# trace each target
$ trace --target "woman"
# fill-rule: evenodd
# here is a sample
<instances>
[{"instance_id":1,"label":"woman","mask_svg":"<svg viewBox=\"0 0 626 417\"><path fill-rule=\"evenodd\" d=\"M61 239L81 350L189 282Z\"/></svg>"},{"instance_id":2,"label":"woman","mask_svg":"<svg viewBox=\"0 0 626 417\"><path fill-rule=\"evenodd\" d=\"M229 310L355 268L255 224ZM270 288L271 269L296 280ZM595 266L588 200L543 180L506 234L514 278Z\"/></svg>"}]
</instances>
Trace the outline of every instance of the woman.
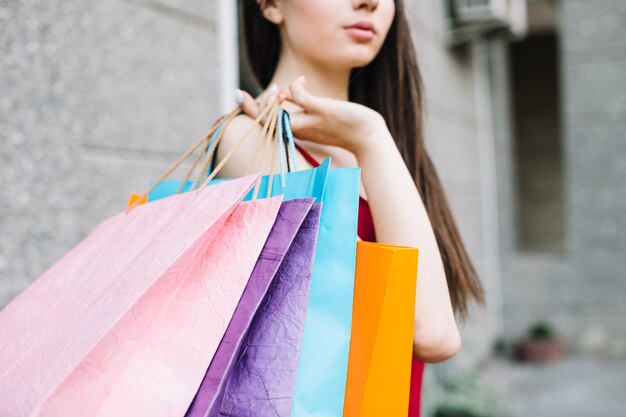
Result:
<instances>
[{"instance_id":1,"label":"woman","mask_svg":"<svg viewBox=\"0 0 626 417\"><path fill-rule=\"evenodd\" d=\"M360 167L362 171L362 196L370 204L360 206L359 233L363 239L420 248L419 276L416 298L411 411L415 414L424 363L434 363L446 360L459 351L461 343L454 312L466 316L471 299L483 302L483 292L459 235L434 167L424 148L422 125L422 91L418 67L402 0L244 0L244 26L248 57L255 76L266 90L257 101L240 90L237 95L245 114L234 119L225 131L216 159L221 158L252 123L269 98L278 94L289 113L299 151L300 167L305 169L330 156L334 167ZM219 175L225 177L243 177L256 145L253 141L246 141L226 164ZM262 128L258 126L252 136L259 136Z\"/></svg>"}]
</instances>

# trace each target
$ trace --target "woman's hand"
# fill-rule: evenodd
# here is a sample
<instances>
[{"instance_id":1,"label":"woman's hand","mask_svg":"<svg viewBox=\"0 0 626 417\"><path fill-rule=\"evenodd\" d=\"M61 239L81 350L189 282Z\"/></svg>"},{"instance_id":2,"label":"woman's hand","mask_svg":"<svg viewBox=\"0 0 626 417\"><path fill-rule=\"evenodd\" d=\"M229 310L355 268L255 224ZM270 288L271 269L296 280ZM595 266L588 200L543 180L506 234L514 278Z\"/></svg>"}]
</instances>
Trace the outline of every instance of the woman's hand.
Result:
<instances>
[{"instance_id":1,"label":"woman's hand","mask_svg":"<svg viewBox=\"0 0 626 417\"><path fill-rule=\"evenodd\" d=\"M247 93L243 93L241 107L248 116L255 118L273 97L277 96L282 101L286 100L296 105L296 111L289 111L291 124L294 135L300 139L312 141L322 144L342 147L356 154L364 147L369 146L374 139L380 134L388 132L384 119L379 113L363 105L347 101L315 96L305 89L305 77L301 76L289 85L289 91L279 91L271 88L256 101Z\"/></svg>"}]
</instances>

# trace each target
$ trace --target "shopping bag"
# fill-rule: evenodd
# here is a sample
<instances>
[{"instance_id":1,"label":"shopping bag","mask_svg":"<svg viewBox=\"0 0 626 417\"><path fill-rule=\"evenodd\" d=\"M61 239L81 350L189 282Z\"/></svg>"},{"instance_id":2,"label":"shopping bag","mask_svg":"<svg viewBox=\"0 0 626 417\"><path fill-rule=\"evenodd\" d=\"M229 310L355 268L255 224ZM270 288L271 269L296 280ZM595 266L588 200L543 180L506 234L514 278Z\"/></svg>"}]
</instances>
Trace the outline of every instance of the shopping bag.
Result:
<instances>
[{"instance_id":1,"label":"shopping bag","mask_svg":"<svg viewBox=\"0 0 626 417\"><path fill-rule=\"evenodd\" d=\"M342 168L329 170L326 188L322 201L323 207L306 318L297 374L291 416L321 416L338 417L342 415L346 381L352 317L358 212L360 184L360 168Z\"/></svg>"},{"instance_id":2,"label":"shopping bag","mask_svg":"<svg viewBox=\"0 0 626 417\"><path fill-rule=\"evenodd\" d=\"M284 192L284 200L312 197L323 204L317 249L314 263L307 314L292 406L292 416L303 415L342 416L350 340L357 228L358 207L360 184L360 170L356 168L329 169L331 159L327 159L317 168L287 173L284 191L274 187L272 193ZM173 192L180 186L180 182L166 182L161 190L166 193ZM269 176L263 176L259 196L265 197ZM158 199L160 184L150 195L150 199ZM252 198L250 192L245 198Z\"/></svg>"},{"instance_id":3,"label":"shopping bag","mask_svg":"<svg viewBox=\"0 0 626 417\"><path fill-rule=\"evenodd\" d=\"M304 325L314 256L321 212L319 203L312 208L289 249L247 334L239 357L227 384L219 415L226 417L289 417L294 389L300 346Z\"/></svg>"},{"instance_id":4,"label":"shopping bag","mask_svg":"<svg viewBox=\"0 0 626 417\"><path fill-rule=\"evenodd\" d=\"M282 195L285 201L303 198L314 198L319 202L324 200L325 190L330 164L330 159L326 159L318 168L263 176L255 189L258 198L262 198L268 195ZM156 201L177 192L185 192L191 190L197 185L198 181L188 180L184 182L178 181L161 181L148 195L148 201ZM225 380L216 382L214 386L221 385L221 389L216 396L214 391L207 393L204 404L208 403L206 415L211 415L220 410L215 406L221 403L218 399L223 395L223 385ZM288 137L292 135L288 127L288 114L284 112L282 119L279 115L278 120L282 120L287 128L283 131ZM254 193L250 191L244 200L254 198ZM213 179L210 183L218 183L229 179ZM217 130L210 142L213 142L219 134ZM292 161L291 165L295 167L295 155L292 154ZM201 401L200 392L195 402ZM213 171L209 166L204 172ZM350 225L350 218L343 217ZM288 147L293 154L294 146ZM289 166L288 157L285 165ZM197 408L204 409L204 405ZM349 258L345 262L350 263Z\"/></svg>"},{"instance_id":5,"label":"shopping bag","mask_svg":"<svg viewBox=\"0 0 626 417\"><path fill-rule=\"evenodd\" d=\"M198 391L186 415L195 417L217 415L226 383L230 377L231 371L245 335L280 266L310 210L313 205L313 199L298 199L282 203L275 223L271 230L232 318L206 373Z\"/></svg>"},{"instance_id":6,"label":"shopping bag","mask_svg":"<svg viewBox=\"0 0 626 417\"><path fill-rule=\"evenodd\" d=\"M418 253L418 249L358 241L352 331L344 412L344 417L406 416L408 412L414 326L414 314Z\"/></svg>"},{"instance_id":7,"label":"shopping bag","mask_svg":"<svg viewBox=\"0 0 626 417\"><path fill-rule=\"evenodd\" d=\"M220 234L196 260L191 269L184 273L176 293L162 309L161 316L146 339L114 382L113 388L98 411L98 416L162 416L183 415L191 402L232 316L276 216L280 203L280 196L267 200L258 200L241 204L227 221ZM169 293L174 289L167 285L162 291ZM113 362L111 358L107 363L109 373ZM114 354L118 358L120 348L116 347Z\"/></svg>"},{"instance_id":8,"label":"shopping bag","mask_svg":"<svg viewBox=\"0 0 626 417\"><path fill-rule=\"evenodd\" d=\"M0 415L16 417L38 415L41 406L49 395L65 381L72 372L124 316L127 311L173 266L190 251L198 240L211 241L217 234L240 200L254 184L255 176L237 180L136 208L128 213L122 213L104 222L0 312L0 391Z\"/></svg>"},{"instance_id":9,"label":"shopping bag","mask_svg":"<svg viewBox=\"0 0 626 417\"><path fill-rule=\"evenodd\" d=\"M356 168L329 169L331 159L327 159L317 168L309 170L283 173L264 177L261 185L254 188L260 197L282 192L285 200L313 197L323 205L311 286L292 407L292 416L342 416L350 340L356 249L357 224L360 184L360 170ZM167 184L158 183L148 196L153 201L159 198L158 188L168 186L171 193L194 184L184 181ZM273 124L276 106L267 106L256 121L268 114L273 115L267 119ZM287 136L291 135L288 123L276 123L272 126L283 126ZM205 181L211 181L223 160ZM269 136L278 131L269 127ZM225 124L236 111L225 118ZM289 117L283 112L283 121ZM245 198L252 198L255 194L250 194ZM317 178L326 178L325 183ZM211 152L207 151L207 162Z\"/></svg>"}]
</instances>

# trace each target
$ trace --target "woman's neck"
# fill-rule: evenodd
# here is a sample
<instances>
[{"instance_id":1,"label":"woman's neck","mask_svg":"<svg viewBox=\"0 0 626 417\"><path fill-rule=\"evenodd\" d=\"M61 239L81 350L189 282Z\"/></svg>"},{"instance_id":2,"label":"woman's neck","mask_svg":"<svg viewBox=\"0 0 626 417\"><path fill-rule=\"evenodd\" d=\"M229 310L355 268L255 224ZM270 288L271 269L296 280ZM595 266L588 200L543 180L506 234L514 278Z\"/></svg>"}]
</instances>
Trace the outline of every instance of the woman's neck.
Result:
<instances>
[{"instance_id":1,"label":"woman's neck","mask_svg":"<svg viewBox=\"0 0 626 417\"><path fill-rule=\"evenodd\" d=\"M306 89L312 94L317 96L344 100L348 100L348 87L350 75L350 69L335 67L330 68L294 55L289 49L283 49L271 81L269 85L277 84L279 89L288 91L289 84L303 74L306 78Z\"/></svg>"}]
</instances>

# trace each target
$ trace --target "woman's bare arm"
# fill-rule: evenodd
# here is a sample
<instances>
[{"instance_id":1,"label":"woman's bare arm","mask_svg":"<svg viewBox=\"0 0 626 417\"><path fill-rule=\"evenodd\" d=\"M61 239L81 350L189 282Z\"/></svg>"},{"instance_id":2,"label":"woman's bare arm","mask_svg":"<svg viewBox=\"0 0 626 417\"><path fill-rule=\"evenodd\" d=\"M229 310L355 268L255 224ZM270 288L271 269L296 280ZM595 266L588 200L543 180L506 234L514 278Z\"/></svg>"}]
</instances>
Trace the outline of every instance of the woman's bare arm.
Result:
<instances>
[{"instance_id":1,"label":"woman's bare arm","mask_svg":"<svg viewBox=\"0 0 626 417\"><path fill-rule=\"evenodd\" d=\"M362 179L367 193L376 231L377 240L385 243L415 247L419 248L418 282L416 296L414 343L414 355L425 362L440 362L454 355L460 350L461 342L451 304L443 264L431 224L424 205L411 176L381 116L379 128L372 131L371 136L355 153L362 169Z\"/></svg>"}]
</instances>

